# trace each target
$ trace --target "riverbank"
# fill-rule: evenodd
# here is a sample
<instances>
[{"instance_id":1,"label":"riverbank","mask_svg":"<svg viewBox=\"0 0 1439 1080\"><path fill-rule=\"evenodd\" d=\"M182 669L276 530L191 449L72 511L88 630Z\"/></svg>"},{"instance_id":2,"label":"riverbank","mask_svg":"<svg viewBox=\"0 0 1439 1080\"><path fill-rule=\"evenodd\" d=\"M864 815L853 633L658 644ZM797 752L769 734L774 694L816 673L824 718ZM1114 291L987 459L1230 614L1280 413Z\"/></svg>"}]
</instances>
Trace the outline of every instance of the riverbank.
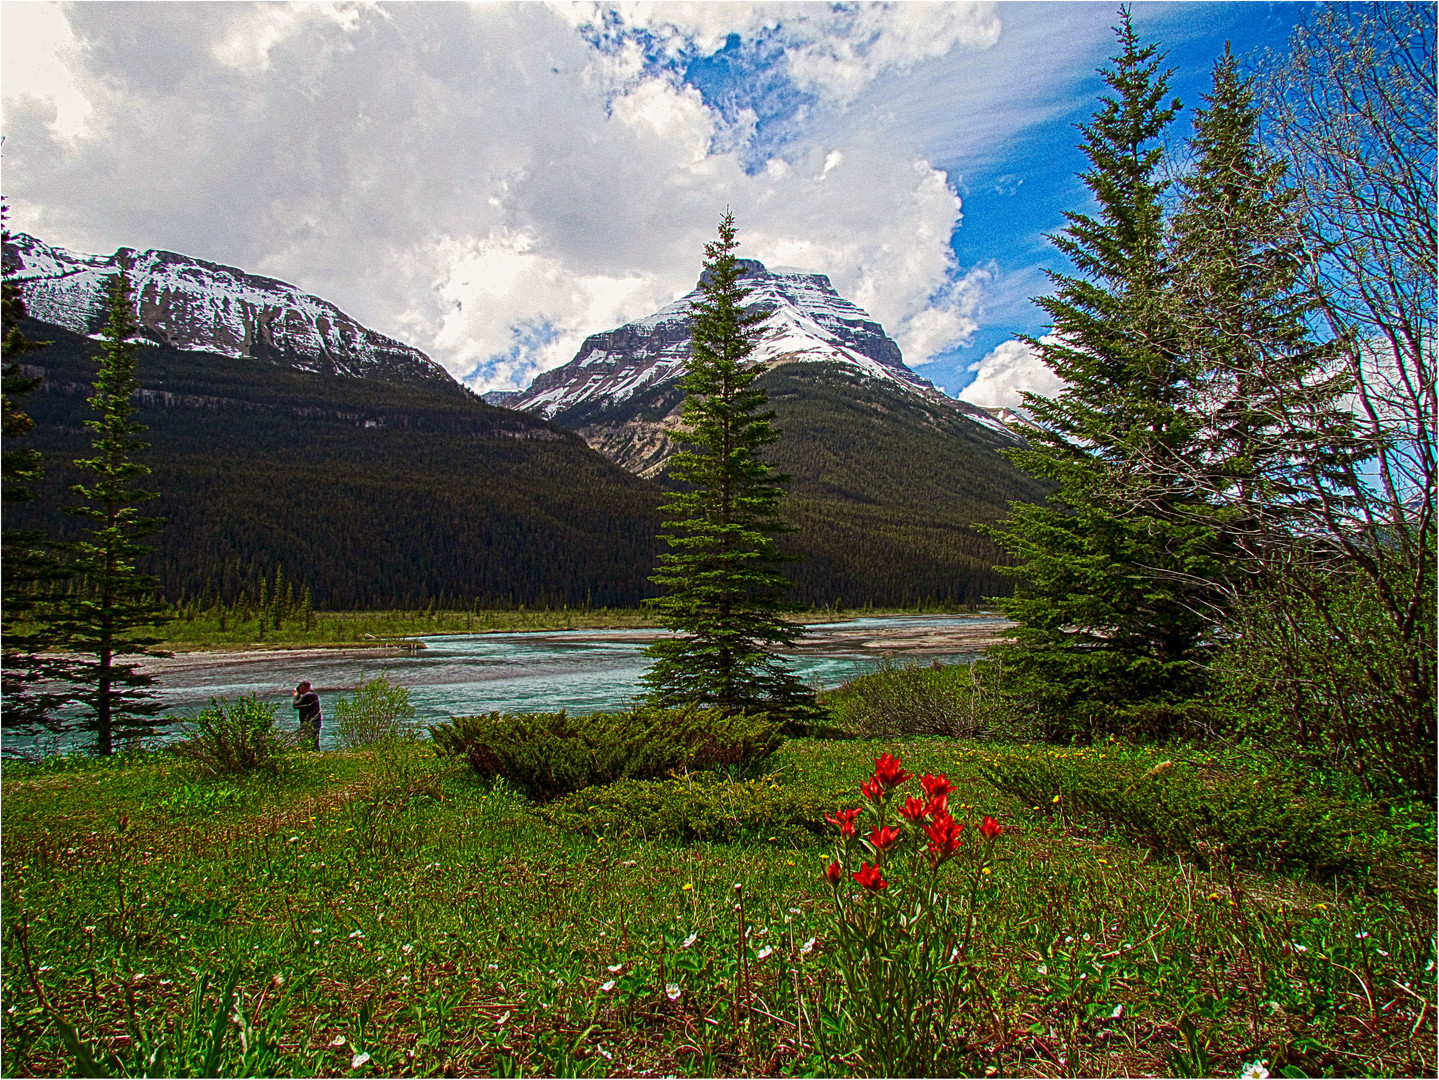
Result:
<instances>
[{"instance_id":1,"label":"riverbank","mask_svg":"<svg viewBox=\"0 0 1439 1080\"><path fill-rule=\"evenodd\" d=\"M993 645L1010 640L1007 635L1015 624L1000 617L970 616L952 624L936 623L933 616L913 615L914 626L894 625L907 616L887 615L882 629L867 625L869 620L855 615L853 627L833 622L819 623L794 645L799 655L846 654L857 658L871 656L926 657L981 653ZM171 642L172 658L148 657L137 666L140 671L162 678L204 670L219 672L226 667L271 662L288 665L349 660L381 662L389 658L409 657L428 647L423 640L398 638L365 643L344 642L281 645L258 643L229 648L215 643L187 649ZM636 627L592 626L533 627L522 630L482 630L469 633L491 635L564 631L571 634L566 643L574 647L615 642L645 645L666 633L652 625ZM434 637L458 637L466 632L455 630L426 635Z\"/></svg>"},{"instance_id":2,"label":"riverbank","mask_svg":"<svg viewBox=\"0 0 1439 1080\"><path fill-rule=\"evenodd\" d=\"M177 653L280 653L294 660L302 651L359 650L374 656L398 655L409 649L424 648L421 637L566 631L661 630L653 612L647 609L519 609L506 611L377 611L312 613L308 626L298 616L263 628L257 618L239 621L206 613L191 613L160 628L161 648ZM899 609L820 609L794 614L793 621L814 625L841 623L879 617L958 615L950 612L918 612ZM951 652L947 644L936 642L929 652ZM897 647L927 648L918 641Z\"/></svg>"}]
</instances>

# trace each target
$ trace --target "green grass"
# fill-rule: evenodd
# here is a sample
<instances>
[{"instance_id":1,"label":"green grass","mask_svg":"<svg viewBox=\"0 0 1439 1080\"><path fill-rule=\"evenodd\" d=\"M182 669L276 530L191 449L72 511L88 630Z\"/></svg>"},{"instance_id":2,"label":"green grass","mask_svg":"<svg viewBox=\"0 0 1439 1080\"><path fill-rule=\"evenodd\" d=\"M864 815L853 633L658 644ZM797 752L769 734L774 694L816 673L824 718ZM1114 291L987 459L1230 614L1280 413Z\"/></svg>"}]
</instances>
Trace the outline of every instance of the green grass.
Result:
<instances>
[{"instance_id":1,"label":"green grass","mask_svg":"<svg viewBox=\"0 0 1439 1080\"><path fill-rule=\"evenodd\" d=\"M562 827L504 786L490 787L417 748L291 756L277 778L204 781L170 755L3 765L3 1071L7 1075L74 1075L79 1056L138 1072L160 1044L168 1048L152 1071L170 1075L622 1075L641 1070L680 1075L845 1074L854 1063L816 1054L813 1024L830 1024L840 1001L829 947L831 898L821 876L828 849L796 829L735 844L685 844ZM1407 889L1366 889L1357 877L1323 881L1155 854L1093 824L1002 795L983 778L993 755L1046 757L1052 749L921 738L893 743L789 741L771 759L767 783L833 807L857 805L856 787L881 749L897 750L912 773L945 771L958 786L950 807L996 814L1007 828L976 954L978 997L952 1040L966 1067L1009 1075L1237 1075L1244 1062L1265 1058L1273 1075L1434 1075L1435 989L1432 840L1397 829L1385 850L1403 850L1413 878ZM743 884L745 942L739 942L734 884ZM739 949L747 952L749 979L737 985Z\"/></svg>"},{"instance_id":2,"label":"green grass","mask_svg":"<svg viewBox=\"0 0 1439 1080\"><path fill-rule=\"evenodd\" d=\"M227 616L223 619L210 611L171 621L158 631L165 648L187 650L365 646L439 634L496 633L576 629L626 629L656 626L652 614L642 609L520 609L514 610L451 611L400 611L316 612L307 631L298 615L284 620L280 629L269 628L258 634L256 617L240 620Z\"/></svg>"}]
</instances>

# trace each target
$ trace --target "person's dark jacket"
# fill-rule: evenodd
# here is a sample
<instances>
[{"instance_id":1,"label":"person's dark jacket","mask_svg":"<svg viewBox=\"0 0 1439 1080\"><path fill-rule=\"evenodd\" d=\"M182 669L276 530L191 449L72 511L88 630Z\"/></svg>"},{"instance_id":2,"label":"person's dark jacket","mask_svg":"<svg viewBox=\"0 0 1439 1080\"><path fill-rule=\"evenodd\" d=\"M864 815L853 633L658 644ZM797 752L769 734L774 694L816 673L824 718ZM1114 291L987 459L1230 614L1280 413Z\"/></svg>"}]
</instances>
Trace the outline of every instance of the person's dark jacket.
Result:
<instances>
[{"instance_id":1,"label":"person's dark jacket","mask_svg":"<svg viewBox=\"0 0 1439 1080\"><path fill-rule=\"evenodd\" d=\"M310 691L296 698L293 706L296 711L299 724L303 726L311 723L317 730L321 725L321 710L320 701L317 693Z\"/></svg>"}]
</instances>

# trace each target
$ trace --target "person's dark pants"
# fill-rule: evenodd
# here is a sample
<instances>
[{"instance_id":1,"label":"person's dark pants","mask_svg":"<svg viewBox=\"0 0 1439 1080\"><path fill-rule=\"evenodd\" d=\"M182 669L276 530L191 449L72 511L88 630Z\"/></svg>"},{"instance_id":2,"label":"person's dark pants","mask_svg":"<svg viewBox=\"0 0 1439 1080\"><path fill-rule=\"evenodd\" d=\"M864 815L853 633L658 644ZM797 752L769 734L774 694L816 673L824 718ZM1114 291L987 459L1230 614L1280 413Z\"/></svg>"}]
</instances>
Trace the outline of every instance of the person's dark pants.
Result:
<instances>
[{"instance_id":1,"label":"person's dark pants","mask_svg":"<svg viewBox=\"0 0 1439 1080\"><path fill-rule=\"evenodd\" d=\"M300 724L299 734L302 744L307 744L310 749L319 751L319 743L320 725L312 721L307 721Z\"/></svg>"}]
</instances>

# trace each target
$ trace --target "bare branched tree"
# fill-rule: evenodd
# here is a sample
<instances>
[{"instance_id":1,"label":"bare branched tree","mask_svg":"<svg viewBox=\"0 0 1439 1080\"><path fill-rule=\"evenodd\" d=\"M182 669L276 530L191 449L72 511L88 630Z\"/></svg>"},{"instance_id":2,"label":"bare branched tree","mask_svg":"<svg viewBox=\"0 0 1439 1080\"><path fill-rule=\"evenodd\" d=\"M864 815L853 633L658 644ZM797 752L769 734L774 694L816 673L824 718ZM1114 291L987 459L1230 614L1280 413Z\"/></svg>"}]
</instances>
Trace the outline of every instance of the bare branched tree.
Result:
<instances>
[{"instance_id":1,"label":"bare branched tree","mask_svg":"<svg viewBox=\"0 0 1439 1080\"><path fill-rule=\"evenodd\" d=\"M1278 633L1307 639L1303 692L1340 718L1344 736L1361 740L1431 799L1435 799L1436 657L1435 623L1436 245L1436 134L1435 9L1431 4L1367 4L1321 7L1295 31L1288 55L1269 55L1258 80L1265 137L1298 193L1295 240L1318 334L1332 351L1331 369L1351 384L1344 410L1357 453L1310 455L1287 502L1292 542L1265 551L1265 571L1282 585L1268 623ZM1341 656L1344 681L1319 678Z\"/></svg>"}]
</instances>

